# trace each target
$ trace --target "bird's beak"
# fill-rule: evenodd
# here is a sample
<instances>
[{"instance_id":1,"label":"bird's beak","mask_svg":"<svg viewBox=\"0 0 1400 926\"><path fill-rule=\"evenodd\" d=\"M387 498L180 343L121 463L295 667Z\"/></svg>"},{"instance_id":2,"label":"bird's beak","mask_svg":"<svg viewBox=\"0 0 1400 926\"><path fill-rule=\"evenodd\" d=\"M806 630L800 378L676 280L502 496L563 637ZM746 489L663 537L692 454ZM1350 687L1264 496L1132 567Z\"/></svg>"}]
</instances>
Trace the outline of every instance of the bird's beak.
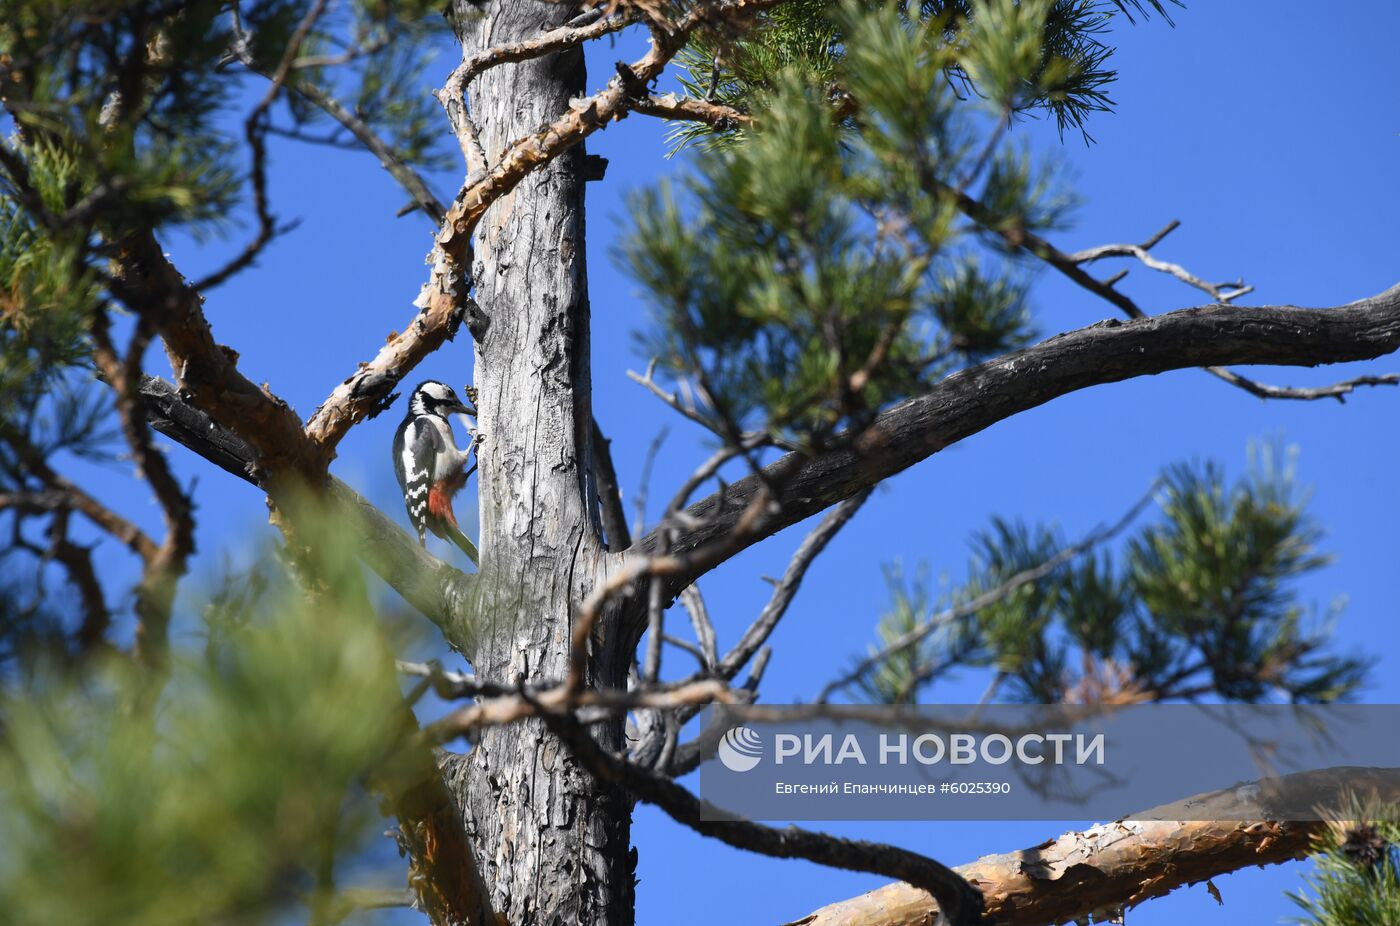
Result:
<instances>
[{"instance_id":1,"label":"bird's beak","mask_svg":"<svg viewBox=\"0 0 1400 926\"><path fill-rule=\"evenodd\" d=\"M477 415L477 410L466 403L460 402L453 408L454 413L465 414L475 418Z\"/></svg>"}]
</instances>

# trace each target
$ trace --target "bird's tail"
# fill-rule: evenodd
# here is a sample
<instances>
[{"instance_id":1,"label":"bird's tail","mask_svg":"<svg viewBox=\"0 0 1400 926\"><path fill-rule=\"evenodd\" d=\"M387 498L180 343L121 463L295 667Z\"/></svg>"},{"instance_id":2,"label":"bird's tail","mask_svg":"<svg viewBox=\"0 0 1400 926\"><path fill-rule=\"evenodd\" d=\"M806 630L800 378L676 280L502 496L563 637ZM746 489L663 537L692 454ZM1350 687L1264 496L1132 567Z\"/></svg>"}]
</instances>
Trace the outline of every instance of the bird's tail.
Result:
<instances>
[{"instance_id":1,"label":"bird's tail","mask_svg":"<svg viewBox=\"0 0 1400 926\"><path fill-rule=\"evenodd\" d=\"M479 565L479 554L476 546L455 524L444 524L443 536L462 550L474 565Z\"/></svg>"}]
</instances>

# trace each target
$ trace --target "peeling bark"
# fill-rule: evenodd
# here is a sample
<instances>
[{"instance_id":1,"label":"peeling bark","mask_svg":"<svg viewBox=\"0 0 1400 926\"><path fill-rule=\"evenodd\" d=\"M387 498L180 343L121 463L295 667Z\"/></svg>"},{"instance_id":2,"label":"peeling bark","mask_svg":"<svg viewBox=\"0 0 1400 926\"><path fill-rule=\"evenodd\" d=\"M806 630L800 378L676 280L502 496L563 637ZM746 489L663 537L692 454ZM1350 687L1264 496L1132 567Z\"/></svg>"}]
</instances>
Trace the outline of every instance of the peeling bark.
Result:
<instances>
[{"instance_id":1,"label":"peeling bark","mask_svg":"<svg viewBox=\"0 0 1400 926\"><path fill-rule=\"evenodd\" d=\"M1189 800L1196 815L1212 802L1229 809L1221 815L1241 815L1242 808L1257 807L1260 822L1148 820L1115 822L1064 835L1028 849L988 856L954 869L982 890L987 913L985 922L1002 926L1047 926L1136 905L1181 887L1253 865L1277 864L1305 856L1324 823L1269 820L1270 808L1257 798L1261 789L1256 784L1245 784ZM856 898L827 906L786 926L924 926L935 921L938 913L928 894L905 883L894 883ZM1375 792L1383 800L1396 800L1395 775L1387 770L1333 769L1289 777L1306 794L1331 784L1335 791ZM1146 818L1171 812L1168 807L1142 813Z\"/></svg>"}]
</instances>

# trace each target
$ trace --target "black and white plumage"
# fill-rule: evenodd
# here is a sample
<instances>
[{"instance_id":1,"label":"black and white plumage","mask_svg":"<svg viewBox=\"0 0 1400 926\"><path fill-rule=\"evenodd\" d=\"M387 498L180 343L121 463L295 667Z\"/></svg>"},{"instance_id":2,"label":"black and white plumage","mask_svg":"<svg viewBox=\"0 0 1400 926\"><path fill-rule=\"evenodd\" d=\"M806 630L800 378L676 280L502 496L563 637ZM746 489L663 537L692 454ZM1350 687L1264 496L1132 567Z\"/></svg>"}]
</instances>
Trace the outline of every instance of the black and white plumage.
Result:
<instances>
[{"instance_id":1,"label":"black and white plumage","mask_svg":"<svg viewBox=\"0 0 1400 926\"><path fill-rule=\"evenodd\" d=\"M465 485L467 473L463 468L471 454L457 447L449 416L456 414L476 415L475 409L463 402L451 387L437 381L424 381L411 394L408 412L396 432L393 444L394 470L403 493L408 515L421 544L426 545L426 531L454 542L472 558L476 558L476 549L459 529L452 506L452 497Z\"/></svg>"}]
</instances>

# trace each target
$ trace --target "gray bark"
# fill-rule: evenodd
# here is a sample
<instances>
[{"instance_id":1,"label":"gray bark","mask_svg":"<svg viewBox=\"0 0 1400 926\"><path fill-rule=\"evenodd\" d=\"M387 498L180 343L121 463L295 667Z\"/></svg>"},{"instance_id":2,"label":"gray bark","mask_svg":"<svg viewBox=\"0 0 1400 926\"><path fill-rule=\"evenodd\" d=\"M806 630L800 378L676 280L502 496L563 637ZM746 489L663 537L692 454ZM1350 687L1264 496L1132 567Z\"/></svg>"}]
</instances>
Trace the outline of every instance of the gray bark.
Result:
<instances>
[{"instance_id":1,"label":"gray bark","mask_svg":"<svg viewBox=\"0 0 1400 926\"><path fill-rule=\"evenodd\" d=\"M590 460L591 421L584 221L584 151L579 145L532 174L489 209L473 236L475 296L489 322L477 344L475 368L479 415L480 573L474 585L478 636L467 653L482 678L544 682L567 674L572 604L587 596L609 565L597 526ZM467 755L449 760L447 777L459 800L496 910L512 924L620 924L631 923L633 867L629 841L630 805L614 786L594 781L538 722L532 721L484 730ZM577 50L488 70L469 87L469 105L492 163L508 143L539 128L584 91L583 56ZM463 43L471 50L529 37L565 22L575 11L571 4L518 0L495 2L483 13L459 0L457 9ZM628 662L601 651L595 656L590 684L625 688ZM596 728L603 748L621 748L621 722Z\"/></svg>"}]
</instances>

